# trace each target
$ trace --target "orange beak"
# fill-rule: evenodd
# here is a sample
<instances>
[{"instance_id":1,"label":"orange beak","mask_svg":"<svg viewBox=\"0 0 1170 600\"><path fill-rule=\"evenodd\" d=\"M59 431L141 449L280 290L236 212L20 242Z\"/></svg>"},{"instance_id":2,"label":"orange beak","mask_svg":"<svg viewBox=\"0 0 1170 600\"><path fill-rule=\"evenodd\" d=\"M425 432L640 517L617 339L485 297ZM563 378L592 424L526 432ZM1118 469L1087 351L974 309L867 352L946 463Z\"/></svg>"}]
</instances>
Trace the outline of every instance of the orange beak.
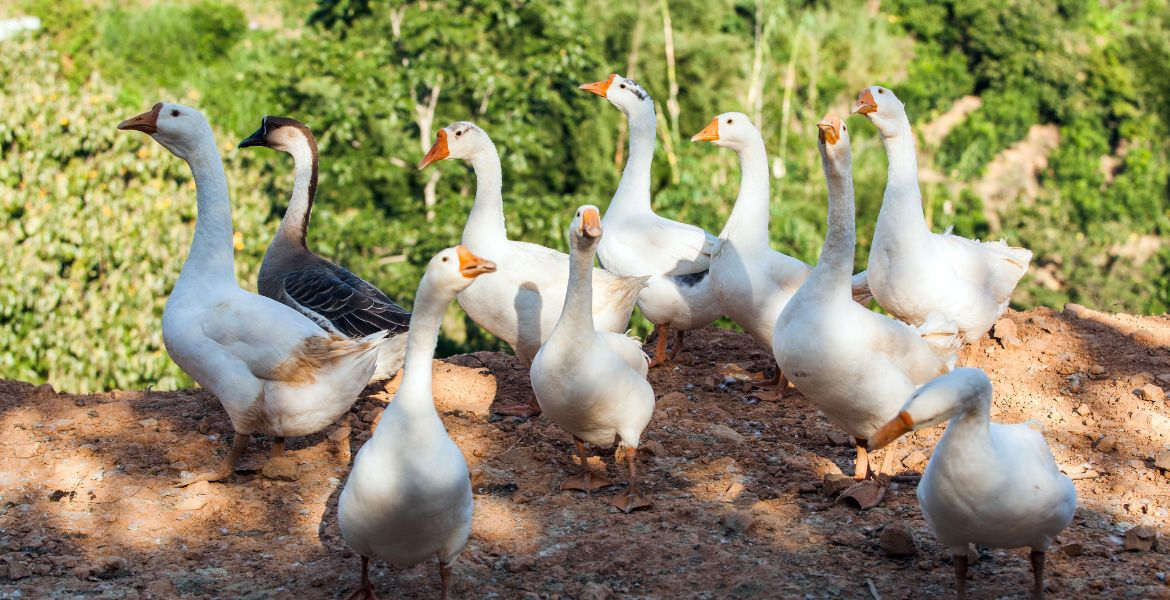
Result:
<instances>
[{"instance_id":1,"label":"orange beak","mask_svg":"<svg viewBox=\"0 0 1170 600\"><path fill-rule=\"evenodd\" d=\"M440 129L437 134L436 141L418 165L418 170L421 170L430 164L439 160L443 160L449 156L449 151L447 141L447 134L444 129Z\"/></svg>"},{"instance_id":2,"label":"orange beak","mask_svg":"<svg viewBox=\"0 0 1170 600\"><path fill-rule=\"evenodd\" d=\"M832 145L837 143L840 138L840 132L841 120L837 115L829 113L816 125L820 131L819 137L822 142Z\"/></svg>"},{"instance_id":3,"label":"orange beak","mask_svg":"<svg viewBox=\"0 0 1170 600\"><path fill-rule=\"evenodd\" d=\"M868 448L872 451L877 450L887 445L900 437L913 430L913 419L903 410L893 419L882 427L873 435L868 439Z\"/></svg>"},{"instance_id":4,"label":"orange beak","mask_svg":"<svg viewBox=\"0 0 1170 600\"><path fill-rule=\"evenodd\" d=\"M496 271L496 266L494 262L478 257L460 244L456 249L458 255L460 272L465 278L474 278L486 273L490 273Z\"/></svg>"},{"instance_id":5,"label":"orange beak","mask_svg":"<svg viewBox=\"0 0 1170 600\"><path fill-rule=\"evenodd\" d=\"M691 138L691 142L704 141L715 141L719 140L718 121L718 117L715 117L709 122L705 128Z\"/></svg>"},{"instance_id":6,"label":"orange beak","mask_svg":"<svg viewBox=\"0 0 1170 600\"><path fill-rule=\"evenodd\" d=\"M599 212L593 208L589 208L584 211L582 216L581 233L588 238L596 238L602 236L602 231Z\"/></svg>"},{"instance_id":7,"label":"orange beak","mask_svg":"<svg viewBox=\"0 0 1170 600\"><path fill-rule=\"evenodd\" d=\"M116 127L121 130L136 130L151 135L157 132L157 120L164 104L160 102L154 105L152 110L123 121Z\"/></svg>"},{"instance_id":8,"label":"orange beak","mask_svg":"<svg viewBox=\"0 0 1170 600\"><path fill-rule=\"evenodd\" d=\"M611 74L608 79L604 81L583 84L579 85L579 89L593 93L604 98L607 97L607 93L608 89L616 77L616 74Z\"/></svg>"},{"instance_id":9,"label":"orange beak","mask_svg":"<svg viewBox=\"0 0 1170 600\"><path fill-rule=\"evenodd\" d=\"M853 114L869 114L877 111L877 106L872 94L868 87L860 93L852 111Z\"/></svg>"}]
</instances>

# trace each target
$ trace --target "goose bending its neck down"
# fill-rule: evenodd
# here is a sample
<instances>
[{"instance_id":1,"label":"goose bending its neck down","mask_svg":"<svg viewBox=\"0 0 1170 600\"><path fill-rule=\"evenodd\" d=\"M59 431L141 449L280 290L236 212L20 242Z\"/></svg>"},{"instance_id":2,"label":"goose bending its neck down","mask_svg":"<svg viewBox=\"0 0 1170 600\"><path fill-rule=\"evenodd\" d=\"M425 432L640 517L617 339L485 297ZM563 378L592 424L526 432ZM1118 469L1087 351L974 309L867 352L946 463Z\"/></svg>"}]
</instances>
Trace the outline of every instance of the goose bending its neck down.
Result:
<instances>
[{"instance_id":1,"label":"goose bending its neck down","mask_svg":"<svg viewBox=\"0 0 1170 600\"><path fill-rule=\"evenodd\" d=\"M920 326L932 312L956 322L967 343L978 342L1007 307L1013 290L1026 271L1033 254L1027 249L1009 246L1003 241L981 242L945 233L931 233L924 217L918 178L915 140L903 103L887 88L874 86L862 90L852 112L866 116L878 129L886 149L888 160L888 178L869 256L868 277L873 296L882 307L898 319Z\"/></svg>"},{"instance_id":2,"label":"goose bending its neck down","mask_svg":"<svg viewBox=\"0 0 1170 600\"><path fill-rule=\"evenodd\" d=\"M812 270L802 261L771 248L769 237L770 207L770 185L766 150L762 136L746 115L734 111L716 116L702 131L692 137L692 141L707 141L734 151L739 155L741 167L741 187L731 214L719 237L712 261L711 274L720 303L726 313L759 343L767 349L772 349L775 321ZM774 395L755 394L763 399L777 400L788 385L781 369L777 368L775 379L768 384L778 386Z\"/></svg>"},{"instance_id":3,"label":"goose bending its neck down","mask_svg":"<svg viewBox=\"0 0 1170 600\"><path fill-rule=\"evenodd\" d=\"M262 146L290 154L294 161L294 183L289 204L278 230L267 250L259 272L258 290L261 294L294 308L328 331L357 339L383 330L392 334L387 342L382 344L373 381L392 377L402 365L407 330L410 314L375 286L308 249L306 237L318 181L318 151L316 141L308 127L298 121L285 117L265 116L260 128L239 144L240 148Z\"/></svg>"},{"instance_id":4,"label":"goose bending its neck down","mask_svg":"<svg viewBox=\"0 0 1170 600\"><path fill-rule=\"evenodd\" d=\"M556 325L565 298L569 259L566 254L538 245L508 240L505 229L501 187L502 175L499 156L492 141L482 129L468 122L457 122L439 131L434 145L420 163L420 169L438 160L453 158L467 160L475 171L477 184L474 203L462 235L462 244L477 254L491 257L500 269L494 277L479 279L457 296L460 305L475 322L494 335L512 345L518 357L528 365ZM644 288L647 277L620 277L602 269L592 269L592 315L599 331L625 332L638 294ZM537 407L510 407L507 414L533 414Z\"/></svg>"},{"instance_id":5,"label":"goose bending its neck down","mask_svg":"<svg viewBox=\"0 0 1170 600\"><path fill-rule=\"evenodd\" d=\"M864 509L877 504L884 494L893 467L894 449L887 450L881 469L872 472L865 444L878 428L896 414L899 406L916 387L949 370L960 343L955 325L934 317L929 329L916 330L904 323L866 309L854 301L851 276L856 240L850 141L847 128L838 116L829 114L819 124L818 142L828 192L828 229L819 262L780 315L775 326L773 353L779 368L791 378L794 385L838 427L858 439L855 477L859 483L844 492L844 497L855 499Z\"/></svg>"},{"instance_id":6,"label":"goose bending its neck down","mask_svg":"<svg viewBox=\"0 0 1170 600\"><path fill-rule=\"evenodd\" d=\"M472 494L468 469L462 452L450 438L435 408L432 389L432 363L442 318L455 295L481 276L495 271L497 266L461 247L445 249L432 258L419 285L409 336L402 383L370 440L361 447L339 500L338 511L340 529L347 543L362 555L361 587L348 598L374 598L373 586L368 577L368 563L371 558L385 560L397 567L408 567L436 555L439 561L443 599L448 597L450 566L469 538L472 514Z\"/></svg>"},{"instance_id":7,"label":"goose bending its neck down","mask_svg":"<svg viewBox=\"0 0 1170 600\"><path fill-rule=\"evenodd\" d=\"M657 121L654 101L642 87L631 79L614 74L604 81L582 84L580 88L605 98L625 115L629 129L629 156L617 189L603 218L606 234L598 250L598 257L603 267L619 275L650 277L647 288L641 292L637 303L647 318L655 325L657 340L652 366L671 360L681 350L684 332L706 326L721 316L722 312L709 276L710 254L717 239L699 227L663 218L652 211L651 204L651 165L655 146ZM675 332L673 347L667 355L667 339L671 330Z\"/></svg>"},{"instance_id":8,"label":"goose bending its neck down","mask_svg":"<svg viewBox=\"0 0 1170 600\"><path fill-rule=\"evenodd\" d=\"M953 554L958 598L966 598L967 551L970 543L999 548L1030 547L1034 578L1032 593L1034 600L1044 597L1044 566L1046 550L1074 516L1077 500L1073 482L1061 473L1042 434L1026 423L1007 425L989 421L993 392L989 377L979 369L961 368L932 381L910 396L899 413L870 439L870 446L878 448L909 432L950 421L918 484L917 495L924 517L937 537Z\"/></svg>"},{"instance_id":9,"label":"goose bending its neck down","mask_svg":"<svg viewBox=\"0 0 1170 600\"><path fill-rule=\"evenodd\" d=\"M258 433L274 437L272 456L284 453L284 437L313 434L330 424L350 408L374 371L380 344L387 333L381 331L356 339L331 334L295 310L271 299L241 290L235 279L231 216L226 178L212 131L201 113L186 106L160 102L150 111L122 122L118 129L143 131L190 165L196 184L198 213L191 249L165 307L162 322L163 341L172 359L197 382L217 396L230 417L236 433L231 450L215 471L181 482L183 486L201 480L216 481L229 477L251 434Z\"/></svg>"},{"instance_id":10,"label":"goose bending its neck down","mask_svg":"<svg viewBox=\"0 0 1170 600\"><path fill-rule=\"evenodd\" d=\"M570 260L567 290L561 314L551 335L536 356L531 369L532 386L544 414L573 436L580 457L583 474L564 482L561 488L587 491L610 484L607 479L590 474L584 442L608 448L618 438L620 455L624 453L630 473L630 481L626 491L614 500L614 505L626 512L650 505L650 501L637 491L636 472L636 454L641 434L651 418L654 406L654 392L647 380L648 360L636 339L618 333L595 330L592 311L592 268L594 255L602 234L602 225L597 207L588 205L579 208L569 227Z\"/></svg>"}]
</instances>

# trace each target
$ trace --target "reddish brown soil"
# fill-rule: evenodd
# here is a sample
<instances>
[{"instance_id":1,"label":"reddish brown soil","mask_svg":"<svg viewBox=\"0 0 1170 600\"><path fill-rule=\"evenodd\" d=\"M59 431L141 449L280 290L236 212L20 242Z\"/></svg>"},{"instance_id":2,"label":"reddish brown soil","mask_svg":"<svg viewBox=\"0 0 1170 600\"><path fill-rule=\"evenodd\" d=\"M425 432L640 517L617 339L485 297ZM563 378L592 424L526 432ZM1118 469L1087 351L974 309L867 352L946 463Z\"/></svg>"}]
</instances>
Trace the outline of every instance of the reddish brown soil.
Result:
<instances>
[{"instance_id":1,"label":"reddish brown soil","mask_svg":"<svg viewBox=\"0 0 1170 600\"><path fill-rule=\"evenodd\" d=\"M951 563L919 514L914 483L942 429L917 434L899 449L900 474L882 506L862 512L823 495L822 475L852 468L853 448L794 389L776 403L759 402L726 373L757 375L771 367L770 357L743 334L709 328L688 337L690 349L675 366L651 371L659 405L645 438L639 478L656 505L626 516L607 505L617 488L585 494L558 491L559 481L574 473L570 438L545 419L493 418L488 407L530 397L527 373L512 356L482 352L436 362L436 399L447 427L471 465L476 504L473 535L454 569L454 598L918 598L953 594ZM76 396L12 381L0 383L0 598L82 597L141 598L342 598L356 586L359 562L338 534L335 503L349 463L396 384L370 389L342 425L290 443L298 480L272 481L258 474L270 442L260 439L246 452L244 468L226 483L172 488L181 471L203 471L227 451L228 419L206 391L124 392ZM1041 422L1059 463L1076 481L1081 500L1076 518L1048 557L1051 597L1170 598L1168 539L1149 551L1125 552L1124 531L1142 523L1167 532L1170 476L1153 465L1170 440L1170 411L1165 400L1145 401L1132 392L1146 383L1170 387L1170 318L1100 314L1074 307L1058 313L1043 309L1010 315L1022 343L1002 345L990 339L964 360L987 370L996 385L995 420ZM1025 550L981 550L969 583L973 598L1025 598L1031 576ZM382 598L436 598L439 578L433 562L400 571L378 563L371 573ZM909 558L888 557L879 542L883 528L901 520L912 528L918 552ZM611 479L625 482L608 449L601 451Z\"/></svg>"}]
</instances>

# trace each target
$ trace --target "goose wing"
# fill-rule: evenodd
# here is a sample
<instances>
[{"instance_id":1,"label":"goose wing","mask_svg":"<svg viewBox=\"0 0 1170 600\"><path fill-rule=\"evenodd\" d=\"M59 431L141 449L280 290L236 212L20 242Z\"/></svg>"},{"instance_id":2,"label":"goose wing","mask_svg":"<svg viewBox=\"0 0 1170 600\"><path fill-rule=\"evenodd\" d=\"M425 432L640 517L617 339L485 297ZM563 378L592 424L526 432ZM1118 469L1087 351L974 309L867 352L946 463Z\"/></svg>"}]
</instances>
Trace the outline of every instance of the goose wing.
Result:
<instances>
[{"instance_id":1,"label":"goose wing","mask_svg":"<svg viewBox=\"0 0 1170 600\"><path fill-rule=\"evenodd\" d=\"M360 337L384 330L396 335L409 329L410 313L394 302L376 287L343 268L329 263L325 263L287 273L282 279L285 294L299 307L301 311L327 329L332 329L350 337Z\"/></svg>"}]
</instances>

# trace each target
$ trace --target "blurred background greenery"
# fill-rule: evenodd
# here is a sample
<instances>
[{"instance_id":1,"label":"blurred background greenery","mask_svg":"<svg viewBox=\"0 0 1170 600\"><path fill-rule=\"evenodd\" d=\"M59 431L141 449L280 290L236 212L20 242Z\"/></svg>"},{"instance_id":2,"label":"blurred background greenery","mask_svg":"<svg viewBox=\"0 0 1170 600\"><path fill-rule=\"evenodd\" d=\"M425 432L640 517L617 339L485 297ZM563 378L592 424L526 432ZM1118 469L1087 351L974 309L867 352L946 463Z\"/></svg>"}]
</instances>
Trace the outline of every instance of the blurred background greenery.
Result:
<instances>
[{"instance_id":1,"label":"blurred background greenery","mask_svg":"<svg viewBox=\"0 0 1170 600\"><path fill-rule=\"evenodd\" d=\"M825 194L815 147L815 123L828 109L845 113L862 86L887 84L905 101L918 134L927 217L936 231L951 225L963 236L1007 239L1035 250L1035 261L1012 301L1019 308L1073 301L1110 311L1161 313L1170 303L1168 112L1170 108L1170 10L1166 0L812 1L750 0L660 0L656 2L483 0L400 2L341 0L223 3L212 0L18 0L0 2L0 17L37 16L43 28L0 42L0 375L78 391L191 385L164 352L160 331L161 310L186 255L196 210L187 167L141 135L115 131L114 124L164 98L199 107L217 128L233 194L239 279L249 290L291 187L291 159L270 151L233 149L267 114L288 115L310 124L320 140L322 172L309 243L409 305L424 261L439 249L457 242L474 193L474 176L464 165L442 163L421 173L413 169L439 128L455 120L473 120L490 132L502 155L509 236L562 249L571 209L582 203L608 204L625 155L624 119L611 105L575 87L619 71L640 81L657 100L660 119L653 202L658 213L719 232L737 192L739 174L733 153L686 141L719 111L743 110L761 127L772 157L773 246L813 263L824 232ZM885 184L885 157L872 127L853 117L861 269ZM499 346L454 308L446 325L440 353ZM645 334L648 324L636 315L635 330Z\"/></svg>"}]
</instances>

